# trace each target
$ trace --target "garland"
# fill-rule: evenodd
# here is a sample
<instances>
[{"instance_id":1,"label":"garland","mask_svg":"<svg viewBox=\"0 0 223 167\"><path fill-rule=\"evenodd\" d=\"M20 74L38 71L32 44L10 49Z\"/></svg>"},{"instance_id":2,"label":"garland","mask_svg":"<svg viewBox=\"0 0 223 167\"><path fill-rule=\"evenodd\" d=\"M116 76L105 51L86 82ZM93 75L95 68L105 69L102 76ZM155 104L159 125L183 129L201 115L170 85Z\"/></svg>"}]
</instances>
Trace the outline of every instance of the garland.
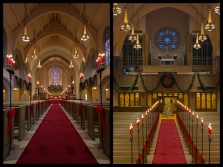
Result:
<instances>
[{"instance_id":1,"label":"garland","mask_svg":"<svg viewBox=\"0 0 223 167\"><path fill-rule=\"evenodd\" d=\"M97 74L94 75L94 76L87 79L83 82L80 82L79 85L80 90L82 90L86 88L86 83L87 85L87 87L91 87L95 86L96 82Z\"/></svg>"},{"instance_id":2,"label":"garland","mask_svg":"<svg viewBox=\"0 0 223 167\"><path fill-rule=\"evenodd\" d=\"M24 88L24 84L26 88L26 90L30 90L30 84L26 82L28 81L24 80L23 80L15 75L14 75L17 82L16 81L16 86L18 86L20 88Z\"/></svg>"},{"instance_id":3,"label":"garland","mask_svg":"<svg viewBox=\"0 0 223 167\"><path fill-rule=\"evenodd\" d=\"M194 73L194 74L188 88L184 90L181 89L178 84L173 75L174 74L168 73L166 73L161 76L159 81L157 85L154 89L150 90L145 85L143 77L141 73L137 73L136 77L133 83L128 89L124 89L120 87L116 80L114 76L113 77L115 85L118 87L119 91L124 92L133 91L133 89L137 83L138 79L138 76L140 76L143 87L146 92L148 92L152 93L159 87L160 83L161 83L163 87L168 88L170 88L175 84L179 91L180 92L189 92L189 89L190 91L193 85L196 76L197 74L198 80L201 86L203 91L210 92L211 92L217 89L217 88L220 84L220 79L217 83L214 89L208 91L204 86L199 73ZM167 78L171 79L171 83L168 85L166 85L164 81L165 81L166 77Z\"/></svg>"},{"instance_id":4,"label":"garland","mask_svg":"<svg viewBox=\"0 0 223 167\"><path fill-rule=\"evenodd\" d=\"M116 85L119 89L120 91L124 92L133 91L134 86L135 87L138 80L138 75L140 75L140 73L137 73L136 77L132 85L127 89L122 89L117 82L114 76L113 77L114 81Z\"/></svg>"}]
</instances>

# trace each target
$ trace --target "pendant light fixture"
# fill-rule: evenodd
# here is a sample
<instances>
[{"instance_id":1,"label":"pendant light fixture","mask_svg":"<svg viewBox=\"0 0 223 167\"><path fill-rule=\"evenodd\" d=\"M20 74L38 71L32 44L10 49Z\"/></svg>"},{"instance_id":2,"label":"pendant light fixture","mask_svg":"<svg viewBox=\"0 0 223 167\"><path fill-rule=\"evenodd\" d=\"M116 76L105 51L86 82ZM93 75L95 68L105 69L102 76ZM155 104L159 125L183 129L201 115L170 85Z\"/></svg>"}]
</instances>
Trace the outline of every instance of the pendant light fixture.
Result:
<instances>
[{"instance_id":1,"label":"pendant light fixture","mask_svg":"<svg viewBox=\"0 0 223 167\"><path fill-rule=\"evenodd\" d=\"M33 59L36 59L37 57L35 44L35 38L34 40L34 47L33 52L34 52L32 56ZM34 32L34 39L35 37L35 30Z\"/></svg>"},{"instance_id":2,"label":"pendant light fixture","mask_svg":"<svg viewBox=\"0 0 223 167\"><path fill-rule=\"evenodd\" d=\"M121 11L122 13L120 6L119 8L118 3L113 3L113 15L116 16L120 14L121 14Z\"/></svg>"},{"instance_id":3,"label":"pendant light fixture","mask_svg":"<svg viewBox=\"0 0 223 167\"><path fill-rule=\"evenodd\" d=\"M89 37L86 32L87 28L86 29L86 24L85 22L83 29L84 27L83 31L83 34L81 38L82 41L86 41L90 38ZM84 12L83 10L84 14L84 19L86 23L86 15L85 3L82 5L84 5L83 8Z\"/></svg>"},{"instance_id":4,"label":"pendant light fixture","mask_svg":"<svg viewBox=\"0 0 223 167\"><path fill-rule=\"evenodd\" d=\"M43 68L42 67L40 63L40 61L39 59L39 63L37 67L39 68Z\"/></svg>"},{"instance_id":5,"label":"pendant light fixture","mask_svg":"<svg viewBox=\"0 0 223 167\"><path fill-rule=\"evenodd\" d=\"M199 40L202 42L206 40L208 38L204 35L204 31L203 22L201 24L201 33L199 37Z\"/></svg>"},{"instance_id":6,"label":"pendant light fixture","mask_svg":"<svg viewBox=\"0 0 223 167\"><path fill-rule=\"evenodd\" d=\"M136 36L134 32L134 23L132 23L132 30L131 34L128 39L129 40L132 42L136 41Z\"/></svg>"},{"instance_id":7,"label":"pendant light fixture","mask_svg":"<svg viewBox=\"0 0 223 167\"><path fill-rule=\"evenodd\" d=\"M193 47L196 49L202 48L201 47L198 41L198 34L197 32L196 41L196 42Z\"/></svg>"},{"instance_id":8,"label":"pendant light fixture","mask_svg":"<svg viewBox=\"0 0 223 167\"><path fill-rule=\"evenodd\" d=\"M124 22L120 29L126 31L132 30L131 29L131 28L129 24L128 25L128 20L127 9L125 9L124 12Z\"/></svg>"},{"instance_id":9,"label":"pendant light fixture","mask_svg":"<svg viewBox=\"0 0 223 167\"><path fill-rule=\"evenodd\" d=\"M22 40L25 42L29 42L30 40L30 39L27 32L26 23L26 2L25 4L25 22L24 33L22 37Z\"/></svg>"},{"instance_id":10,"label":"pendant light fixture","mask_svg":"<svg viewBox=\"0 0 223 167\"><path fill-rule=\"evenodd\" d=\"M75 49L73 58L78 58L79 57L79 53L78 55L76 47L75 45Z\"/></svg>"},{"instance_id":11,"label":"pendant light fixture","mask_svg":"<svg viewBox=\"0 0 223 167\"><path fill-rule=\"evenodd\" d=\"M203 5L202 8L202 14L201 21L202 19L201 26L201 32L199 36L199 40L202 42L206 40L208 38L204 35L204 31L203 20Z\"/></svg>"},{"instance_id":12,"label":"pendant light fixture","mask_svg":"<svg viewBox=\"0 0 223 167\"><path fill-rule=\"evenodd\" d=\"M208 17L208 22L205 27L205 28L207 31L211 31L215 29L215 25L212 23L211 10L211 9L210 6L208 12L209 10L208 14L209 12Z\"/></svg>"},{"instance_id":13,"label":"pendant light fixture","mask_svg":"<svg viewBox=\"0 0 223 167\"><path fill-rule=\"evenodd\" d=\"M136 40L136 44L134 46L135 49L138 50L142 48L142 47L139 43L139 37L137 32ZM139 32L139 22L138 9L137 10L137 29Z\"/></svg>"},{"instance_id":14,"label":"pendant light fixture","mask_svg":"<svg viewBox=\"0 0 223 167\"><path fill-rule=\"evenodd\" d=\"M72 59L69 66L69 68L73 68Z\"/></svg>"},{"instance_id":15,"label":"pendant light fixture","mask_svg":"<svg viewBox=\"0 0 223 167\"><path fill-rule=\"evenodd\" d=\"M220 3L214 8L214 12L219 15L220 15Z\"/></svg>"}]
</instances>

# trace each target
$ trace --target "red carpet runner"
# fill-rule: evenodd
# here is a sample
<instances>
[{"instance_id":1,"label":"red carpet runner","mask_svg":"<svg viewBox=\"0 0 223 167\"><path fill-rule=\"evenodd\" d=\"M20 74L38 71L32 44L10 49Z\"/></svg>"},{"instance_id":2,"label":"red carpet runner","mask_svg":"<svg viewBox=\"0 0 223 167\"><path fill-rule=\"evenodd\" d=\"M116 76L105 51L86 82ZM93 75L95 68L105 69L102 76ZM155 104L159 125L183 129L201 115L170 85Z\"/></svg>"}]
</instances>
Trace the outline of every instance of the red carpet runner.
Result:
<instances>
[{"instance_id":1,"label":"red carpet runner","mask_svg":"<svg viewBox=\"0 0 223 167\"><path fill-rule=\"evenodd\" d=\"M62 109L59 104L53 104L45 117L39 126L35 133L17 162L17 164L98 164L97 160L94 157L70 121L67 117Z\"/></svg>"},{"instance_id":2,"label":"red carpet runner","mask_svg":"<svg viewBox=\"0 0 223 167\"><path fill-rule=\"evenodd\" d=\"M183 150L182 146L178 133L174 119L162 119L161 122L160 128L156 145L154 156L152 163L153 164L185 164L187 163L186 160Z\"/></svg>"}]
</instances>

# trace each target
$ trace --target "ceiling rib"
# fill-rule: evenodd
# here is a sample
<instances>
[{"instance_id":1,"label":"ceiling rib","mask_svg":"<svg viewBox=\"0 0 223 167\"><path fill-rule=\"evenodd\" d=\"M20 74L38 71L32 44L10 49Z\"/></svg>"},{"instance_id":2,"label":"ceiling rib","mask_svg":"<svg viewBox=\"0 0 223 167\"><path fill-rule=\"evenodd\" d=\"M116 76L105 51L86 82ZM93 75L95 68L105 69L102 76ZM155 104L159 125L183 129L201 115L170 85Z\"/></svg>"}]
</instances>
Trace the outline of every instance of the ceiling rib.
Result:
<instances>
[{"instance_id":1,"label":"ceiling rib","mask_svg":"<svg viewBox=\"0 0 223 167\"><path fill-rule=\"evenodd\" d=\"M91 17L89 19L88 24L89 26L94 16L97 9L99 5L100 4L96 4L94 9L92 13L91 12Z\"/></svg>"},{"instance_id":2,"label":"ceiling rib","mask_svg":"<svg viewBox=\"0 0 223 167\"><path fill-rule=\"evenodd\" d=\"M15 15L20 25L22 25L22 23L18 15L18 13L17 13L15 8L13 4L11 2L10 4L11 8L12 8Z\"/></svg>"}]
</instances>

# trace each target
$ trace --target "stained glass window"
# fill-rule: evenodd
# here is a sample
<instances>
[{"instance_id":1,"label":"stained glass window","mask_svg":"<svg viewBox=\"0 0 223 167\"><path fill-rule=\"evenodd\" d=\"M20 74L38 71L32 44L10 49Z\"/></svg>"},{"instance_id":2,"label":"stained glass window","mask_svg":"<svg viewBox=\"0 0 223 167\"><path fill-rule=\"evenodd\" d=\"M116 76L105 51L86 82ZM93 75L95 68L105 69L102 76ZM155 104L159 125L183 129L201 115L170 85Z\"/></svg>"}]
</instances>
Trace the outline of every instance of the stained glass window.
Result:
<instances>
[{"instance_id":1,"label":"stained glass window","mask_svg":"<svg viewBox=\"0 0 223 167\"><path fill-rule=\"evenodd\" d=\"M155 40L156 46L157 46L159 50L166 52L167 51L171 51L177 49L178 45L179 47L179 42L180 38L177 32L172 28L164 28L160 30L156 35Z\"/></svg>"},{"instance_id":2,"label":"stained glass window","mask_svg":"<svg viewBox=\"0 0 223 167\"><path fill-rule=\"evenodd\" d=\"M110 29L108 25L105 29L104 34L104 40L105 54L105 65L108 66L110 65Z\"/></svg>"},{"instance_id":3,"label":"stained glass window","mask_svg":"<svg viewBox=\"0 0 223 167\"><path fill-rule=\"evenodd\" d=\"M51 71L51 85L60 85L60 72L58 68L57 67L53 67L53 69Z\"/></svg>"}]
</instances>

